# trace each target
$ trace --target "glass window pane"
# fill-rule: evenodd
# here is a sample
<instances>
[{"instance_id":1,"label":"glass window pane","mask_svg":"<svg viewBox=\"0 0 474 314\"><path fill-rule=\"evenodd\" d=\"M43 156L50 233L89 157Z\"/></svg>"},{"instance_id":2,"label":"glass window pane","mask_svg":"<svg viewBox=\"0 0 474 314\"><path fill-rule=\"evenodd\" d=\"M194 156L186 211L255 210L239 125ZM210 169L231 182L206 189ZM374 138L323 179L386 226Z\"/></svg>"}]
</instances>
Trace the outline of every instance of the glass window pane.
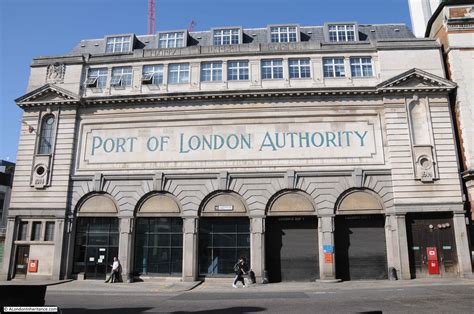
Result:
<instances>
[{"instance_id":1,"label":"glass window pane","mask_svg":"<svg viewBox=\"0 0 474 314\"><path fill-rule=\"evenodd\" d=\"M18 240L27 240L28 228L28 222L20 222L19 229Z\"/></svg>"},{"instance_id":2,"label":"glass window pane","mask_svg":"<svg viewBox=\"0 0 474 314\"><path fill-rule=\"evenodd\" d=\"M53 241L54 239L54 229L55 223L53 222L46 222L45 229L46 227L45 234L45 241Z\"/></svg>"},{"instance_id":3,"label":"glass window pane","mask_svg":"<svg viewBox=\"0 0 474 314\"><path fill-rule=\"evenodd\" d=\"M40 240L41 230L41 222L33 222L32 227L31 239L32 241L36 241Z\"/></svg>"}]
</instances>

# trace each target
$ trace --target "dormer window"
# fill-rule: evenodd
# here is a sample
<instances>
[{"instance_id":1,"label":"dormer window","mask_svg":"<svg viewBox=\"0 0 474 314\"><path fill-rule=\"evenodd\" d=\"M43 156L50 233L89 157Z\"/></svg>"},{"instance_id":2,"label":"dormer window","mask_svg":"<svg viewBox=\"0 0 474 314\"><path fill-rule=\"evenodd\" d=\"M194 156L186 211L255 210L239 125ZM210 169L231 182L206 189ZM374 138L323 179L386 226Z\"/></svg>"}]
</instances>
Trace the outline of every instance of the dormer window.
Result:
<instances>
[{"instance_id":1,"label":"dormer window","mask_svg":"<svg viewBox=\"0 0 474 314\"><path fill-rule=\"evenodd\" d=\"M169 32L167 33L160 33L159 36L159 48L176 48L185 47L184 32Z\"/></svg>"},{"instance_id":2,"label":"dormer window","mask_svg":"<svg viewBox=\"0 0 474 314\"><path fill-rule=\"evenodd\" d=\"M122 88L133 85L132 84L132 67L117 67L112 69L112 71L111 86L117 88Z\"/></svg>"},{"instance_id":3,"label":"dormer window","mask_svg":"<svg viewBox=\"0 0 474 314\"><path fill-rule=\"evenodd\" d=\"M116 37L109 37L107 38L106 49L106 53L112 53L129 52L131 47L131 36L118 36Z\"/></svg>"},{"instance_id":4,"label":"dormer window","mask_svg":"<svg viewBox=\"0 0 474 314\"><path fill-rule=\"evenodd\" d=\"M224 45L239 44L240 42L240 29L221 29L217 30L213 30L213 45Z\"/></svg>"},{"instance_id":5,"label":"dormer window","mask_svg":"<svg viewBox=\"0 0 474 314\"><path fill-rule=\"evenodd\" d=\"M278 26L272 27L274 26L270 27L270 41L273 43L295 42L299 41L298 40L297 26Z\"/></svg>"},{"instance_id":6,"label":"dormer window","mask_svg":"<svg viewBox=\"0 0 474 314\"><path fill-rule=\"evenodd\" d=\"M355 25L351 24L341 24L337 25L328 25L328 31L329 41L332 42L347 42L354 41L356 40Z\"/></svg>"}]
</instances>

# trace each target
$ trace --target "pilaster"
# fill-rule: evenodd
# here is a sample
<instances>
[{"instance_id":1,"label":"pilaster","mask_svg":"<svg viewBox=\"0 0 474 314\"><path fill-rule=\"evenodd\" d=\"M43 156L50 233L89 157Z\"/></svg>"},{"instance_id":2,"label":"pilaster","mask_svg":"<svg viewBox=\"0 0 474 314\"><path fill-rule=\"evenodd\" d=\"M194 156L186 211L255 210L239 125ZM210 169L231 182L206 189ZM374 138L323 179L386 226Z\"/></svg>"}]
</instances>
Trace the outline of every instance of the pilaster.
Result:
<instances>
[{"instance_id":1,"label":"pilaster","mask_svg":"<svg viewBox=\"0 0 474 314\"><path fill-rule=\"evenodd\" d=\"M261 217L250 217L250 252L251 268L255 275L258 282L261 282L265 268L265 219Z\"/></svg>"},{"instance_id":2,"label":"pilaster","mask_svg":"<svg viewBox=\"0 0 474 314\"><path fill-rule=\"evenodd\" d=\"M319 258L320 280L336 280L335 258L337 258L334 253L335 244L334 235L335 228L334 227L334 220L335 216L319 216L318 219Z\"/></svg>"},{"instance_id":3,"label":"pilaster","mask_svg":"<svg viewBox=\"0 0 474 314\"><path fill-rule=\"evenodd\" d=\"M132 249L133 220L134 218L128 217L120 217L119 242L119 246L118 257L122 267L122 276L124 280L127 280L127 282L131 282L132 278L132 258L133 254Z\"/></svg>"},{"instance_id":4,"label":"pilaster","mask_svg":"<svg viewBox=\"0 0 474 314\"><path fill-rule=\"evenodd\" d=\"M198 276L198 268L197 264L198 252L198 217L187 217L183 219L183 260L182 281L196 281Z\"/></svg>"},{"instance_id":5,"label":"pilaster","mask_svg":"<svg viewBox=\"0 0 474 314\"><path fill-rule=\"evenodd\" d=\"M468 277L472 276L472 270L469 245L468 241L465 213L454 213L453 216L454 233L455 237L457 251L459 272L461 277Z\"/></svg>"}]
</instances>

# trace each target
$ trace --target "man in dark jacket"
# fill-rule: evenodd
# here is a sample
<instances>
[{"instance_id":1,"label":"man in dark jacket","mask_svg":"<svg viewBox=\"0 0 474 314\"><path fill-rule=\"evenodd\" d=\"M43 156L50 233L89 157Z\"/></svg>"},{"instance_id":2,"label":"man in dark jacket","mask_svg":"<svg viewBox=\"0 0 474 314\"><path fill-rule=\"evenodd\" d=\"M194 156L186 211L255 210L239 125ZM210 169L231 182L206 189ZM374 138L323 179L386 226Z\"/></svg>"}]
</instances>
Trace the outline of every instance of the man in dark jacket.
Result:
<instances>
[{"instance_id":1,"label":"man in dark jacket","mask_svg":"<svg viewBox=\"0 0 474 314\"><path fill-rule=\"evenodd\" d=\"M237 289L237 285L236 285L238 281L241 281L243 285L243 287L247 287L244 280L243 276L246 272L246 266L244 258L240 258L234 266L234 270L236 275L233 282L232 286Z\"/></svg>"}]
</instances>

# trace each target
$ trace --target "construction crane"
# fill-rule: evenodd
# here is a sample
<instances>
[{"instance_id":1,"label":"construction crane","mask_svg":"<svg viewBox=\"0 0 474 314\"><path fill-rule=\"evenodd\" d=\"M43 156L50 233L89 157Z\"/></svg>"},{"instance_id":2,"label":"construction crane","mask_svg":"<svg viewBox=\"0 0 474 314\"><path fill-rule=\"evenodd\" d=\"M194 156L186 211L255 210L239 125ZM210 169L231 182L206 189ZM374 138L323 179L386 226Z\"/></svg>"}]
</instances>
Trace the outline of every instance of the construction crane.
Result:
<instances>
[{"instance_id":1,"label":"construction crane","mask_svg":"<svg viewBox=\"0 0 474 314\"><path fill-rule=\"evenodd\" d=\"M194 28L197 24L197 22L193 19L192 19L188 27L188 32L192 32L194 29Z\"/></svg>"},{"instance_id":2,"label":"construction crane","mask_svg":"<svg viewBox=\"0 0 474 314\"><path fill-rule=\"evenodd\" d=\"M148 34L154 34L155 32L155 1L153 0L148 0Z\"/></svg>"}]
</instances>

